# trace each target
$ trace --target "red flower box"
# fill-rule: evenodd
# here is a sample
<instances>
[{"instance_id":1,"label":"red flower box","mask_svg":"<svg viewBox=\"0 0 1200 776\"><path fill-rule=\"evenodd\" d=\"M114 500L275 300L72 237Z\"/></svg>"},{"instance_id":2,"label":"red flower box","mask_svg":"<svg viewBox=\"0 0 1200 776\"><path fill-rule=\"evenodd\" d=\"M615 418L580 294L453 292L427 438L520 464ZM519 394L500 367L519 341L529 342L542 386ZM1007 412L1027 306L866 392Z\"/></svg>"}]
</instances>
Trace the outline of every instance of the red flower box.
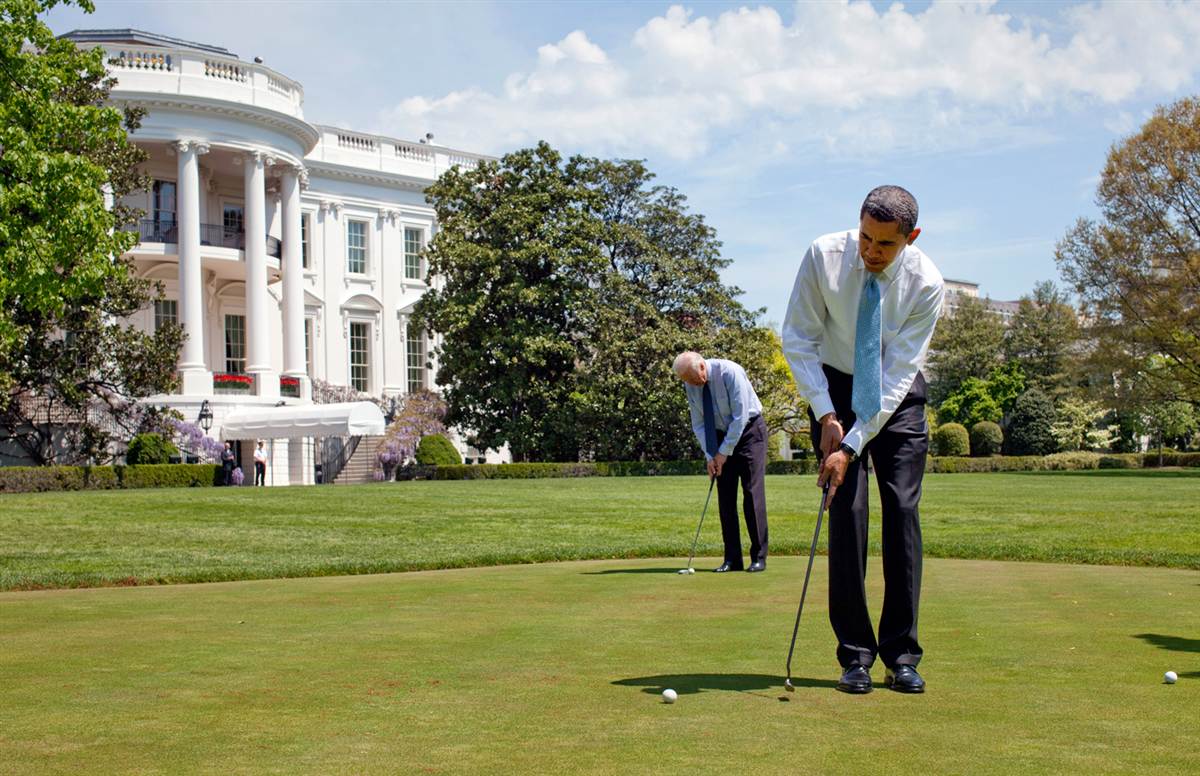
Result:
<instances>
[{"instance_id":1,"label":"red flower box","mask_svg":"<svg viewBox=\"0 0 1200 776\"><path fill-rule=\"evenodd\" d=\"M221 390L237 392L243 392L250 391L253 386L254 379L251 375L231 373L214 373L213 378L214 390Z\"/></svg>"}]
</instances>

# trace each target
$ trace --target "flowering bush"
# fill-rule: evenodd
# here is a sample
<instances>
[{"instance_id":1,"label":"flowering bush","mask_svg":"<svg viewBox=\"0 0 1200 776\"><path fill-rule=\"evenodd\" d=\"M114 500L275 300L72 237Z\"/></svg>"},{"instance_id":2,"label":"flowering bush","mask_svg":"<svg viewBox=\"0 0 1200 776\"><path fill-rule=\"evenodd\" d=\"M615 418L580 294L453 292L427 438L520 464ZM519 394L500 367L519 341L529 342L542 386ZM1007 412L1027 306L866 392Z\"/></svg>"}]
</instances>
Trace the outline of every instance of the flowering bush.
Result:
<instances>
[{"instance_id":1,"label":"flowering bush","mask_svg":"<svg viewBox=\"0 0 1200 776\"><path fill-rule=\"evenodd\" d=\"M175 419L171 419L169 423L176 445L179 449L197 456L203 461L212 463L219 462L223 447L221 443L209 437L197 424Z\"/></svg>"},{"instance_id":2,"label":"flowering bush","mask_svg":"<svg viewBox=\"0 0 1200 776\"><path fill-rule=\"evenodd\" d=\"M244 474L240 467L235 467L231 474L231 483L235 486L241 486L244 481Z\"/></svg>"},{"instance_id":3,"label":"flowering bush","mask_svg":"<svg viewBox=\"0 0 1200 776\"><path fill-rule=\"evenodd\" d=\"M384 439L377 448L376 479L391 479L397 467L413 458L418 444L423 436L443 433L445 429L444 420L447 408L443 399L432 391L422 390L406 395L392 423L386 430Z\"/></svg>"}]
</instances>

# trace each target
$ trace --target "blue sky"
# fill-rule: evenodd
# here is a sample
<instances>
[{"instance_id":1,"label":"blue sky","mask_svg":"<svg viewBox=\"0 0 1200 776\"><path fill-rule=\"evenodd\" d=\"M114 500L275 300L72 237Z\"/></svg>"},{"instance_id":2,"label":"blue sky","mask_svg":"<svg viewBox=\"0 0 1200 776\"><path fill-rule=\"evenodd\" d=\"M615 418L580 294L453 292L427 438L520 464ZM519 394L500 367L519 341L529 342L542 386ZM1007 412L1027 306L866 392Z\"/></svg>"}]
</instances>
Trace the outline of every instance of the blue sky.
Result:
<instances>
[{"instance_id":1,"label":"blue sky","mask_svg":"<svg viewBox=\"0 0 1200 776\"><path fill-rule=\"evenodd\" d=\"M975 281L994 299L1016 299L1042 280L1058 280L1053 247L1077 218L1095 216L1094 191L1110 145L1136 130L1156 106L1193 92L1200 67L1200 4L1150 0L1109 3L798 3L436 2L218 2L97 0L94 15L59 7L46 17L52 29L132 27L226 47L246 60L256 57L305 86L305 116L311 121L412 139L432 131L437 143L495 155L545 139L564 152L646 159L661 183L677 187L717 230L730 264L724 280L745 290L743 301L776 324L782 319L799 257L815 236L855 225L862 196L878 183L902 184L916 195L921 205L922 246L947 277Z\"/></svg>"}]
</instances>

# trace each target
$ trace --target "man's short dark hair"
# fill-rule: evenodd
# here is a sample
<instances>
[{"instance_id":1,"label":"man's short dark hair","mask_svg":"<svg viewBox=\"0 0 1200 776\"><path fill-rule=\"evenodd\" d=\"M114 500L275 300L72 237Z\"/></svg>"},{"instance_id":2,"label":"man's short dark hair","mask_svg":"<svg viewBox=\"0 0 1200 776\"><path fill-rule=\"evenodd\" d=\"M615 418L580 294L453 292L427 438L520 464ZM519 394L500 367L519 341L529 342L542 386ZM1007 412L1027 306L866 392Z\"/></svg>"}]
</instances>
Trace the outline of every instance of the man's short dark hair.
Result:
<instances>
[{"instance_id":1,"label":"man's short dark hair","mask_svg":"<svg viewBox=\"0 0 1200 776\"><path fill-rule=\"evenodd\" d=\"M891 185L884 185L873 189L867 196L860 211L860 219L865 215L869 215L874 219L881 222L898 222L900 232L907 237L915 228L918 218L918 205L913 195L902 187Z\"/></svg>"}]
</instances>

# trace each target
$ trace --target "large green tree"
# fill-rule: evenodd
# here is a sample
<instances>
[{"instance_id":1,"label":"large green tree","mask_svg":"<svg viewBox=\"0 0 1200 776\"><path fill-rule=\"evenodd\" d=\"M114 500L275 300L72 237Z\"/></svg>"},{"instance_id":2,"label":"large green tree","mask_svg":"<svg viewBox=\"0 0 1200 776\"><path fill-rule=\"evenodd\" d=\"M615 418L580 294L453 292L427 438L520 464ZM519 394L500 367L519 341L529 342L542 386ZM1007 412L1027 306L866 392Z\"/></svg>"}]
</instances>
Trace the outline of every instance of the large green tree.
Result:
<instances>
[{"instance_id":1,"label":"large green tree","mask_svg":"<svg viewBox=\"0 0 1200 776\"><path fill-rule=\"evenodd\" d=\"M448 421L473 433L476 446L497 448L507 442L516 460L635 459L671 458L695 455L683 392L670 370L672 356L685 348L739 359L738 347L769 365L769 347L760 348L751 313L735 300L739 290L723 285L719 272L726 264L715 234L700 215L687 211L685 197L673 188L657 185L641 161L565 158L544 142L467 170L453 169L431 186L426 196L437 212L440 228L428 251L430 271L440 279L416 306L417 324L443 334L438 375L450 408ZM769 372L754 360L747 369Z\"/></svg>"},{"instance_id":2,"label":"large green tree","mask_svg":"<svg viewBox=\"0 0 1200 776\"><path fill-rule=\"evenodd\" d=\"M1056 256L1061 273L1078 294L1091 337L1096 341L1095 358L1119 382L1137 378L1150 398L1200 403L1200 98L1188 98L1158 109L1138 132L1111 148L1097 191L1100 220L1080 220L1059 243ZM1156 355L1162 358L1161 368L1145 371L1143 366Z\"/></svg>"},{"instance_id":3,"label":"large green tree","mask_svg":"<svg viewBox=\"0 0 1200 776\"><path fill-rule=\"evenodd\" d=\"M986 302L974 297L960 295L954 313L939 322L931 342L928 360L929 386L929 402L935 406L940 405L949 396L959 390L965 381L972 378L983 380L1001 363L1005 327L999 316L989 311Z\"/></svg>"},{"instance_id":4,"label":"large green tree","mask_svg":"<svg viewBox=\"0 0 1200 776\"><path fill-rule=\"evenodd\" d=\"M137 168L144 156L127 138L138 127L141 111L104 107L114 81L107 74L101 48L83 52L71 42L57 39L38 16L58 3L54 0L0 0L0 429L38 462L97 459L114 436L127 438L147 417L129 409L137 399L173 388L175 361L183 333L170 325L151 335L140 332L122 322L151 301L153 288L135 276L123 253L138 241L136 233L121 230L135 219L136 212L119 204L123 196L147 185ZM79 6L91 12L92 3L81 0Z\"/></svg>"},{"instance_id":5,"label":"large green tree","mask_svg":"<svg viewBox=\"0 0 1200 776\"><path fill-rule=\"evenodd\" d=\"M1051 280L1036 284L1033 294L1022 296L1018 309L1004 333L1003 350L1006 360L1019 363L1029 384L1038 388L1052 398L1060 397L1069 390L1078 376L1080 352L1080 330L1076 312L1066 297Z\"/></svg>"}]
</instances>

